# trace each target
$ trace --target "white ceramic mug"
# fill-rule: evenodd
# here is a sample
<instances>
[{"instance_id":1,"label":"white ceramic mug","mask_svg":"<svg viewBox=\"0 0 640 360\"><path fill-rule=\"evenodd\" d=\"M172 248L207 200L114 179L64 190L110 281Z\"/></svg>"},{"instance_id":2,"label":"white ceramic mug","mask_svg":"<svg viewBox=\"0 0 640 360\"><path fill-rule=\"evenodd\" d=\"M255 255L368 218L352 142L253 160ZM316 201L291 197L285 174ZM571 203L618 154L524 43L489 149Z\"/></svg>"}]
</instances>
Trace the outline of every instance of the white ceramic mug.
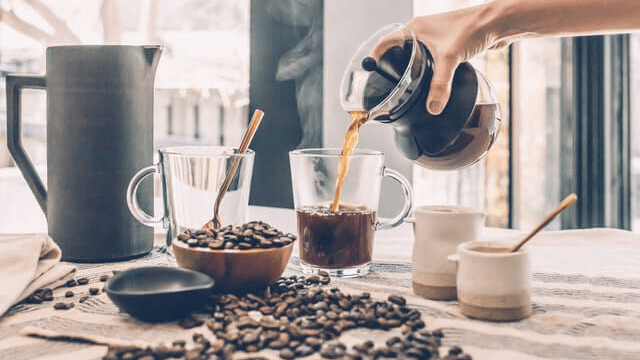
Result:
<instances>
[{"instance_id":1,"label":"white ceramic mug","mask_svg":"<svg viewBox=\"0 0 640 360\"><path fill-rule=\"evenodd\" d=\"M414 217L405 221L413 223L414 235L414 243L412 253L412 287L415 294L431 299L442 300L456 299L456 264L447 261L447 256L455 253L457 246L461 243L479 239L486 217L486 213L480 210L466 207L454 206L419 206L412 212Z\"/></svg>"},{"instance_id":2,"label":"white ceramic mug","mask_svg":"<svg viewBox=\"0 0 640 360\"><path fill-rule=\"evenodd\" d=\"M487 320L502 321L520 320L529 316L532 311L531 294L532 280L530 254L526 245L516 252L510 253L505 252L513 243L502 241L473 241L459 244L456 255L449 256L450 261L457 263L457 295L461 312L468 317Z\"/></svg>"}]
</instances>

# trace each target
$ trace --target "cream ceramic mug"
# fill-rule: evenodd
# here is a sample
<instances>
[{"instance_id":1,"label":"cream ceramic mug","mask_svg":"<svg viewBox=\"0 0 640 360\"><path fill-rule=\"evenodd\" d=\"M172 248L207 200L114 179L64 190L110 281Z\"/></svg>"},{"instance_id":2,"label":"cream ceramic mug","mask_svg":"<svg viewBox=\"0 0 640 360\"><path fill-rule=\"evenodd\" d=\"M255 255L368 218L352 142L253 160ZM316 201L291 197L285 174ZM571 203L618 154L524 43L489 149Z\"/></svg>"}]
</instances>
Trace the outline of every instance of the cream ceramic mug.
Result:
<instances>
[{"instance_id":1,"label":"cream ceramic mug","mask_svg":"<svg viewBox=\"0 0 640 360\"><path fill-rule=\"evenodd\" d=\"M461 312L468 317L487 320L500 321L508 321L524 319L532 313L531 292L532 282L530 254L526 245L516 252L510 253L505 252L513 243L502 241L473 241L460 244L457 248L457 254L447 257L453 263L457 263L457 295Z\"/></svg>"},{"instance_id":2,"label":"cream ceramic mug","mask_svg":"<svg viewBox=\"0 0 640 360\"><path fill-rule=\"evenodd\" d=\"M479 239L486 219L486 213L477 209L458 206L419 206L413 210L413 217L404 221L413 223L414 239L412 254L412 287L415 294L431 299L440 300L450 300L456 298L456 265L447 260L448 256L455 253L457 246L461 243Z\"/></svg>"}]
</instances>

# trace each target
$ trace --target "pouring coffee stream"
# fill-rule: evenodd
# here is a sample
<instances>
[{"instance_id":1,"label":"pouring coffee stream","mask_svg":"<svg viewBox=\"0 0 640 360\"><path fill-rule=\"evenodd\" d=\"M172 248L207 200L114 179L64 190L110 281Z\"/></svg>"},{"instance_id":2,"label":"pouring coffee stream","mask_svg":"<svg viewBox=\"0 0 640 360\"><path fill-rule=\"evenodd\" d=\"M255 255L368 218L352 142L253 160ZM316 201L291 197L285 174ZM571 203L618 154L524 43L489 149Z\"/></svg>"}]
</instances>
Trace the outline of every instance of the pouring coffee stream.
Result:
<instances>
[{"instance_id":1,"label":"pouring coffee stream","mask_svg":"<svg viewBox=\"0 0 640 360\"><path fill-rule=\"evenodd\" d=\"M219 215L219 210L221 202L230 185L233 178L238 168L241 158L236 156L217 194L214 206L213 218L202 227L203 230L209 229L216 230L222 226L222 222ZM264 111L257 109L254 113L246 132L243 137L240 145L238 149L238 154L242 154L247 150L264 115Z\"/></svg>"},{"instance_id":2,"label":"pouring coffee stream","mask_svg":"<svg viewBox=\"0 0 640 360\"><path fill-rule=\"evenodd\" d=\"M331 206L331 212L338 212L339 208L339 201L344 181L348 170L349 162L349 158L358 142L360 127L366 123L372 115L369 111L348 111L352 118L352 122L347 131L341 151L341 157L338 169L338 174L334 196ZM363 59L361 65L364 70L368 72L374 71L382 76L390 82L395 84L399 81L398 78L378 67L375 59L368 56Z\"/></svg>"}]
</instances>

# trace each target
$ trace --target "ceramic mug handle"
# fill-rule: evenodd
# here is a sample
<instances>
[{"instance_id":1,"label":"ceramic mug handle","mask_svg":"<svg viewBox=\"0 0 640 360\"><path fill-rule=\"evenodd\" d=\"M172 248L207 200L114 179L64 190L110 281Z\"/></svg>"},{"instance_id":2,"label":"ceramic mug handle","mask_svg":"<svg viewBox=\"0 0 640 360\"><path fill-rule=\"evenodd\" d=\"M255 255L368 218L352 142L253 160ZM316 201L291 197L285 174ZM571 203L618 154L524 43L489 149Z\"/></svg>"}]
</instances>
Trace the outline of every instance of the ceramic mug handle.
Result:
<instances>
[{"instance_id":1,"label":"ceramic mug handle","mask_svg":"<svg viewBox=\"0 0 640 360\"><path fill-rule=\"evenodd\" d=\"M459 256L458 254L455 254L447 256L447 260L451 262L458 263L459 261Z\"/></svg>"},{"instance_id":2,"label":"ceramic mug handle","mask_svg":"<svg viewBox=\"0 0 640 360\"><path fill-rule=\"evenodd\" d=\"M375 230L384 230L393 228L401 224L411 211L413 207L413 192L410 184L406 178L396 171L385 167L382 170L382 177L386 176L398 182L401 186L403 190L404 200L404 204L399 214L395 217L390 219L384 218L379 218L375 225Z\"/></svg>"},{"instance_id":3,"label":"ceramic mug handle","mask_svg":"<svg viewBox=\"0 0 640 360\"><path fill-rule=\"evenodd\" d=\"M133 217L144 225L154 227L161 224L164 226L165 215L158 217L154 217L146 213L140 206L137 200L137 190L142 180L149 175L156 173L161 173L160 164L155 164L146 167L140 170L134 175L129 184L127 189L126 198L128 207Z\"/></svg>"}]
</instances>

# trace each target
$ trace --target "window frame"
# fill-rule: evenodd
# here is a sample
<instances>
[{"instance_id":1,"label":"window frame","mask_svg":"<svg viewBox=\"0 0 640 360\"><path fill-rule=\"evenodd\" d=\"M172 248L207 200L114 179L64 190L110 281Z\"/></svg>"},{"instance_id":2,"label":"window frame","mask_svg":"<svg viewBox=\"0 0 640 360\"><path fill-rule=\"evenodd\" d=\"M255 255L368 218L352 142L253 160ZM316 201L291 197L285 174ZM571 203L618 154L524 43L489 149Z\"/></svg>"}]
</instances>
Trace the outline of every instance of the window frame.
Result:
<instances>
[{"instance_id":1,"label":"window frame","mask_svg":"<svg viewBox=\"0 0 640 360\"><path fill-rule=\"evenodd\" d=\"M562 228L610 227L631 230L631 191L630 106L630 58L629 35L588 36L564 39L562 52L561 119L561 137L570 141L561 143L561 190L564 195L575 191L580 199L577 203L562 214Z\"/></svg>"}]
</instances>

